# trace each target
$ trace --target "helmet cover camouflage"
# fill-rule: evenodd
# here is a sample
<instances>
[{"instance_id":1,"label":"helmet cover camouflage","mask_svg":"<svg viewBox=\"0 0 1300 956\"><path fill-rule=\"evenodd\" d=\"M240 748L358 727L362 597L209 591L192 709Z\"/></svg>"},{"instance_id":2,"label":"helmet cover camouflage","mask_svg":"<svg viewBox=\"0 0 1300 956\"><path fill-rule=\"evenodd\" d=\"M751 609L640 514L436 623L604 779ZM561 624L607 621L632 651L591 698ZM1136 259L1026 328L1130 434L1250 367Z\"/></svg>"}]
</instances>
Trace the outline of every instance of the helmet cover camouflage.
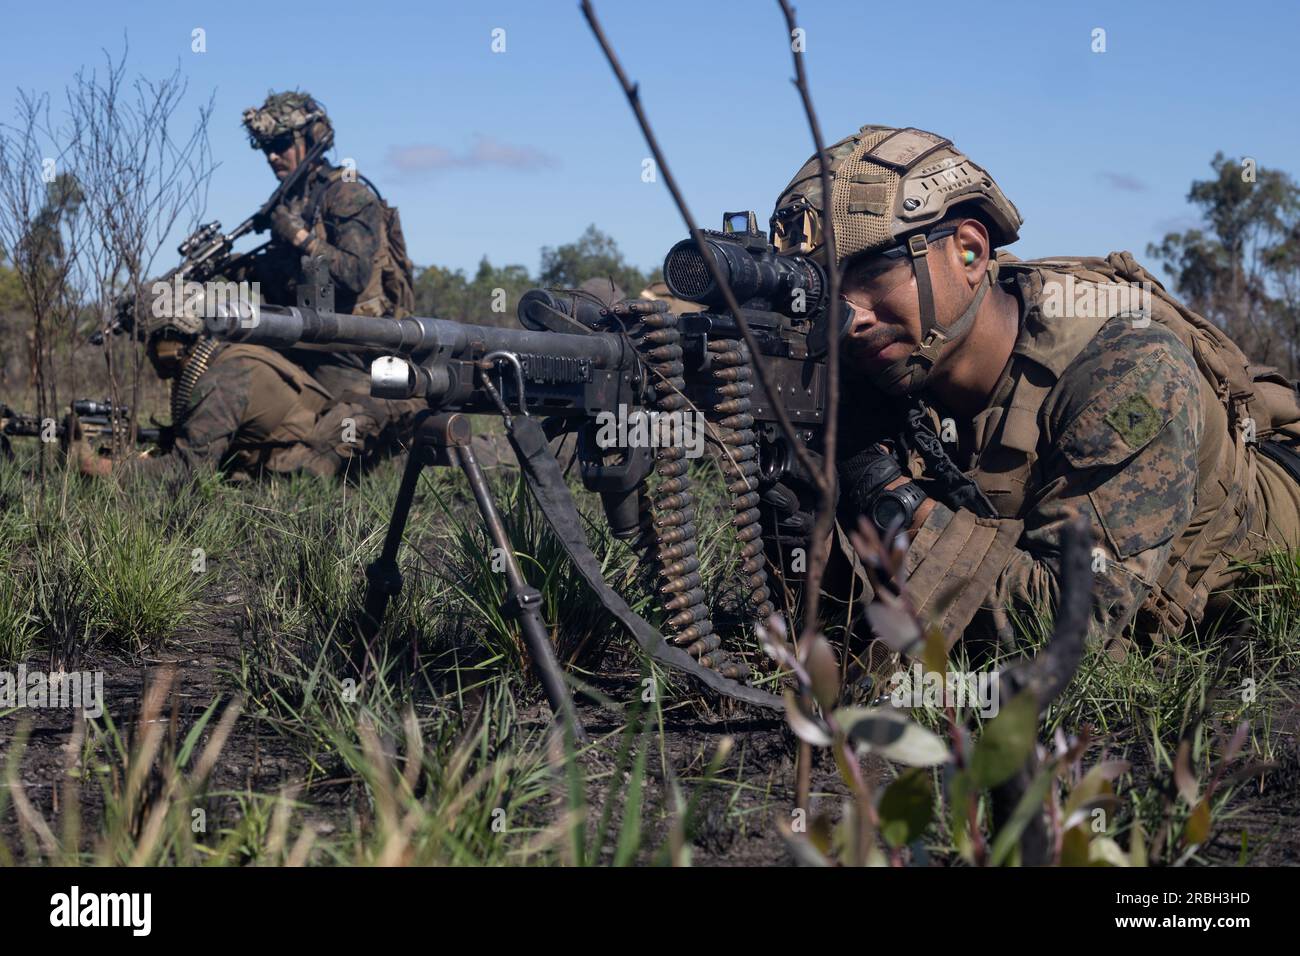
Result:
<instances>
[{"instance_id":1,"label":"helmet cover camouflage","mask_svg":"<svg viewBox=\"0 0 1300 956\"><path fill-rule=\"evenodd\" d=\"M835 229L837 265L858 254L883 251L946 218L957 204L971 204L989 229L994 248L1016 240L1023 219L990 176L943 137L918 129L868 125L827 148L831 179L831 213ZM807 161L782 192L772 219L772 241L779 252L804 254L825 262L821 223L825 214L819 164L815 155Z\"/></svg>"},{"instance_id":2,"label":"helmet cover camouflage","mask_svg":"<svg viewBox=\"0 0 1300 956\"><path fill-rule=\"evenodd\" d=\"M300 131L318 140L331 127L324 108L307 93L299 91L286 91L279 93L271 92L263 105L259 108L250 107L243 112L243 123L249 134L251 147L258 149L286 134Z\"/></svg>"}]
</instances>

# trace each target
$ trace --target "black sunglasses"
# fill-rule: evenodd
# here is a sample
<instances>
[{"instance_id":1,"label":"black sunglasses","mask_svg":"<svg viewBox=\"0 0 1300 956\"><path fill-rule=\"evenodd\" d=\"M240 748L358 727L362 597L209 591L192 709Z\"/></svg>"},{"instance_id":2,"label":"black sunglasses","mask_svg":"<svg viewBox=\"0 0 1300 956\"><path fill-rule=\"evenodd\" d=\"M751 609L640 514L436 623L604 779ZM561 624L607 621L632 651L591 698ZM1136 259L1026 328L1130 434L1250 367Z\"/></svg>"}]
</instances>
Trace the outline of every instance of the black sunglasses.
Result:
<instances>
[{"instance_id":1,"label":"black sunglasses","mask_svg":"<svg viewBox=\"0 0 1300 956\"><path fill-rule=\"evenodd\" d=\"M262 148L265 153L269 154L273 153L283 155L292 149L294 145L294 137L292 133L288 133L262 143Z\"/></svg>"}]
</instances>

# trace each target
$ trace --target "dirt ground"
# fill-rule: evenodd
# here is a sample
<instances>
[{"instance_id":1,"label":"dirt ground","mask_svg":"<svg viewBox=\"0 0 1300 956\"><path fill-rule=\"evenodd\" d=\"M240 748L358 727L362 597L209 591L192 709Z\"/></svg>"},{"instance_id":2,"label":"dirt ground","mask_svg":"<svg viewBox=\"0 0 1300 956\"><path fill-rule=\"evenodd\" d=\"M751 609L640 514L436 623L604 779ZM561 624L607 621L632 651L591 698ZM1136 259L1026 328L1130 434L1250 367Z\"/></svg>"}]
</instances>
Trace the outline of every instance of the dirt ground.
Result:
<instances>
[{"instance_id":1,"label":"dirt ground","mask_svg":"<svg viewBox=\"0 0 1300 956\"><path fill-rule=\"evenodd\" d=\"M786 783L793 780L794 741L780 715L749 715L707 724L684 707L666 712L664 740L668 758L679 780L699 773L722 738L730 734L737 742L727 768L735 767L743 756L744 780L752 786L732 801L730 788L702 801L691 860L697 865L779 865L793 862L771 823L769 804L789 806L793 797ZM80 663L79 670L104 670L105 708L121 727L133 727L146 684L171 667L175 675L166 713L175 720L179 740L217 697L228 699L231 691L226 673L238 662L239 648L232 621L213 620L210 626L177 635L164 650L133 660L93 652ZM214 792L247 790L274 794L282 788L308 779L309 763L298 748L254 716L243 715L225 747L208 789ZM20 774L29 798L48 818L56 812L73 716L65 709L40 708L20 714L31 726ZM312 820L326 829L347 826L358 780L317 775L299 794L299 799L313 805ZM617 749L619 726L617 716L586 700L579 701L580 717L592 738L613 734L608 751ZM655 754L648 767L645 804L652 810L663 805L666 790ZM82 799L83 833L93 833L103 808L89 788ZM629 698L638 686L636 676L599 680L600 691ZM229 824L238 807L233 799L217 799L208 828ZM544 726L550 718L543 702L537 701L521 710L520 723ZM19 714L0 719L0 754L6 754L19 724ZM594 752L583 758L588 773L614 769L613 754ZM22 843L12 811L0 827L7 844L21 854ZM667 824L653 824L654 814L647 814L647 836L656 847L666 838ZM817 767L816 785L840 790L832 765ZM604 786L589 787L593 813L599 813ZM28 662L28 670L44 666L38 658ZM745 813L745 823L736 826L736 813Z\"/></svg>"},{"instance_id":2,"label":"dirt ground","mask_svg":"<svg viewBox=\"0 0 1300 956\"><path fill-rule=\"evenodd\" d=\"M736 745L720 777L732 785L708 788L696 817L691 862L706 866L791 865L793 860L777 831L777 818L793 804L795 740L781 716L744 710L731 718L706 719L699 708L683 705L665 711L664 746L675 777L687 781L700 773L723 736L731 735ZM94 651L77 665L84 670L104 670L105 706L120 727L133 727L146 681L170 667L176 675L167 710L180 740L216 697L230 697L229 671L240 660L236 621L241 610L237 596L211 596L204 625L176 635L163 650L133 660ZM1250 865L1300 865L1300 764L1294 744L1284 750L1278 768L1267 776L1264 788L1245 786L1236 795L1203 856L1217 865L1237 865L1245 831ZM241 717L212 778L210 790L271 793L308 778L309 764L299 749L255 716ZM30 735L20 770L23 784L34 804L48 817L56 812L72 717L67 709L43 708L0 719L0 755L7 754L20 719L30 722ZM313 807L310 818L326 833L349 825L361 784L354 778L316 774L298 796ZM612 770L620 725L617 716L586 700L579 702L580 715L593 739L612 733L608 747L582 758L589 774ZM668 803L657 751L649 761L646 785L647 841L657 847L667 839L667 821L657 810ZM845 791L827 757L814 763L813 790L832 802ZM636 673L603 675L596 687L612 697L629 699L638 687ZM83 794L83 833L94 833L103 808L90 789ZM239 808L234 798L216 798L209 827L228 824ZM21 856L22 841L11 811L0 826L5 842ZM1293 741L1300 724L1300 707L1280 716L1282 738ZM543 727L549 716L539 700L523 710L520 721ZM604 786L588 786L592 812L599 813ZM28 662L29 669L45 666L36 658ZM1147 773L1135 760L1135 776Z\"/></svg>"}]
</instances>

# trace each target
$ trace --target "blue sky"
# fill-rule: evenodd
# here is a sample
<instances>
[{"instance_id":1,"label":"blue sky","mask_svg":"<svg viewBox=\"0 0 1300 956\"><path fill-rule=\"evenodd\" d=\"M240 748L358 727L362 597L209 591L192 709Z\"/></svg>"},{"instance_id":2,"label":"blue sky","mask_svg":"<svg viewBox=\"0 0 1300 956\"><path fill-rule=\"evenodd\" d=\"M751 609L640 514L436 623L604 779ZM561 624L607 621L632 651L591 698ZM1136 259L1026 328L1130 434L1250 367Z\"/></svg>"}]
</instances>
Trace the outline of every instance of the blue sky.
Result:
<instances>
[{"instance_id":1,"label":"blue sky","mask_svg":"<svg viewBox=\"0 0 1300 956\"><path fill-rule=\"evenodd\" d=\"M539 247L571 241L592 221L616 238L632 263L652 268L685 232L662 182L642 182L643 140L575 1L455 2L180 3L173 2L10 4L0 70L0 115L7 120L16 88L52 92L56 102L75 71L130 42L128 71L158 78L179 63L190 84L188 111L215 92L211 138L216 170L206 216L233 226L266 197L275 181L239 129L239 114L274 89L299 86L325 102L336 124L338 158L350 156L400 210L415 262L473 269L480 257L537 268ZM1147 243L1193 222L1185 198L1191 179L1204 177L1216 149L1300 174L1300 118L1294 71L1300 4L1287 0L1243 4L1111 2L865 3L848 0L803 0L797 12L807 33L807 67L824 131L831 141L867 122L917 126L946 134L996 177L1027 220L1015 250L1024 257L1131 249L1141 258ZM776 195L813 149L796 93L784 27L776 3L765 0L597 0L597 11L634 81L698 220L714 225L724 209L755 208L764 224ZM1092 30L1106 30L1106 53L1092 53ZM195 27L206 31L206 53L190 50ZM492 30L505 30L505 53L492 53Z\"/></svg>"}]
</instances>

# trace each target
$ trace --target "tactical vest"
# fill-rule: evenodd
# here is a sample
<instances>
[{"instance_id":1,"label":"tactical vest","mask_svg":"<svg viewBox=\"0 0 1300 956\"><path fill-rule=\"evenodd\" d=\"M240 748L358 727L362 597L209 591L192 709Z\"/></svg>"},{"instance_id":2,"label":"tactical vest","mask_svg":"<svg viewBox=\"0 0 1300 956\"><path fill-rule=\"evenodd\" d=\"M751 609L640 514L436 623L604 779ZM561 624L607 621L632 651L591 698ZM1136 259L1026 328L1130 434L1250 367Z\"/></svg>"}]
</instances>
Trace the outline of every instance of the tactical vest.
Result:
<instances>
[{"instance_id":1,"label":"tactical vest","mask_svg":"<svg viewBox=\"0 0 1300 956\"><path fill-rule=\"evenodd\" d=\"M1007 372L995 389L992 404L973 421L977 462L968 472L1004 518L1022 517L1028 491L1040 484L1036 470L1043 407L1062 374L1111 318L1128 314L1160 323L1186 345L1223 414L1207 420L1202 451L1219 454L1213 465L1223 493L1198 497L1190 526L1175 541L1168 560L1138 615L1139 632L1176 632L1202 617L1211 591L1224 582L1229 564L1239 555L1258 507L1256 475L1257 442L1276 434L1300 437L1300 406L1295 387L1274 369L1254 366L1221 329L1175 300L1127 251L1103 258L1061 258L1021 261L1006 253L998 254L1000 275L1020 282L1029 315L1041 308L1044 287L1061 288L1069 277L1077 289L1085 283L1101 284L1106 293L1093 289L1094 308L1063 321L1041 324L1033 341L1018 343ZM1074 462L1079 468L1120 464L1126 453L1119 447L1110 456ZM1140 289L1143 282L1150 291L1150 313L1139 313L1141 295L1121 288ZM1221 437L1207 433L1214 426L1227 429Z\"/></svg>"},{"instance_id":2,"label":"tactical vest","mask_svg":"<svg viewBox=\"0 0 1300 956\"><path fill-rule=\"evenodd\" d=\"M407 253L398 210L388 204L365 176L357 176L373 193L381 207L379 243L368 282L357 298L352 314L375 317L386 316L400 318L411 314L414 308L413 265ZM344 176L345 168L333 168L327 175L327 184L313 195L304 216L313 234L323 241L328 241L324 221L318 218L318 209L325 195Z\"/></svg>"}]
</instances>

